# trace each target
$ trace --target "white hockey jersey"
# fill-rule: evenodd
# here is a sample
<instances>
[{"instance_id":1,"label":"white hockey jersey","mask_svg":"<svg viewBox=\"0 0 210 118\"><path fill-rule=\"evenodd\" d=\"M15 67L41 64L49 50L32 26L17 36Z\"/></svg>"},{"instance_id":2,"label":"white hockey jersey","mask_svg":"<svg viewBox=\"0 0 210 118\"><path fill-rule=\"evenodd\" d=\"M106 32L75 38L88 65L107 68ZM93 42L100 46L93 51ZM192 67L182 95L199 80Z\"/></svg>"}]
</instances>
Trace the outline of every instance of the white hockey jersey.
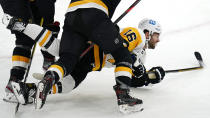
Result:
<instances>
[{"instance_id":1,"label":"white hockey jersey","mask_svg":"<svg viewBox=\"0 0 210 118\"><path fill-rule=\"evenodd\" d=\"M141 59L139 60L143 63L144 63L146 54L144 47L146 42L145 33L144 35L143 31L139 30L136 28L130 27L126 27L128 28L124 28L120 30L120 33L124 40L125 39L128 43L127 42L128 49L131 53L136 55L137 60ZM104 60L105 58L104 62L105 60L104 64L104 67L113 67L115 62L115 61L111 54L106 54Z\"/></svg>"}]
</instances>

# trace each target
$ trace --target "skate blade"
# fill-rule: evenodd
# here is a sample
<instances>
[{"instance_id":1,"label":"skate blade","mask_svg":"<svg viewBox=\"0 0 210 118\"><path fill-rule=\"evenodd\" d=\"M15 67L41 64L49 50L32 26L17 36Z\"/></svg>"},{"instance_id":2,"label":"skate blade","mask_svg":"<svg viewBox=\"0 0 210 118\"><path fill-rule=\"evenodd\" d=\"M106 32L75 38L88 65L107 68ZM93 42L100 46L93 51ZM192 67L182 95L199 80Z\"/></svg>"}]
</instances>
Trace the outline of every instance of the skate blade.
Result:
<instances>
[{"instance_id":1,"label":"skate blade","mask_svg":"<svg viewBox=\"0 0 210 118\"><path fill-rule=\"evenodd\" d=\"M11 82L12 88L15 96L17 100L20 104L25 104L25 100L23 95L21 94L20 93L20 88L19 84L15 82Z\"/></svg>"},{"instance_id":2,"label":"skate blade","mask_svg":"<svg viewBox=\"0 0 210 118\"><path fill-rule=\"evenodd\" d=\"M3 98L4 103L5 102L12 103L18 103L18 101L16 100L12 100Z\"/></svg>"},{"instance_id":3,"label":"skate blade","mask_svg":"<svg viewBox=\"0 0 210 118\"><path fill-rule=\"evenodd\" d=\"M142 111L145 109L141 106L144 104L141 104L132 106L126 105L119 105L119 111L124 114L128 114L136 112Z\"/></svg>"},{"instance_id":4,"label":"skate blade","mask_svg":"<svg viewBox=\"0 0 210 118\"><path fill-rule=\"evenodd\" d=\"M35 109L41 109L43 105L43 102L41 98L40 97L40 92L41 94L44 88L44 84L43 83L39 83L37 89L35 101Z\"/></svg>"},{"instance_id":5,"label":"skate blade","mask_svg":"<svg viewBox=\"0 0 210 118\"><path fill-rule=\"evenodd\" d=\"M3 98L4 103L5 102L12 103L18 103L18 102L14 94L12 93L6 93L6 94Z\"/></svg>"}]
</instances>

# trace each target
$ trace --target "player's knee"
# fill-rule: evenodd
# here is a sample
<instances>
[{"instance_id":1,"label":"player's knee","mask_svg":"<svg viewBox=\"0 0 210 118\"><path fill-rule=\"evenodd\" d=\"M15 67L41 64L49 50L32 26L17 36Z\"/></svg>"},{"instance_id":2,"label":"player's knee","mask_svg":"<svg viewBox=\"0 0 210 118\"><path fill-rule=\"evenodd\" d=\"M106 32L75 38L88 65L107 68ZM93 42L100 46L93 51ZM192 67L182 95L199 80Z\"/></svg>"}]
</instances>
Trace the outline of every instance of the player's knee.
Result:
<instances>
[{"instance_id":1,"label":"player's knee","mask_svg":"<svg viewBox=\"0 0 210 118\"><path fill-rule=\"evenodd\" d=\"M116 61L115 76L117 84L123 85L126 86L130 86L131 79L132 75L132 63L133 61L128 50L127 49L123 47L124 48L119 48L113 52L112 53L113 56Z\"/></svg>"},{"instance_id":2,"label":"player's knee","mask_svg":"<svg viewBox=\"0 0 210 118\"><path fill-rule=\"evenodd\" d=\"M16 45L22 45L26 46L30 48L33 48L31 47L35 44L34 40L33 40L27 36L22 33L16 32L15 33L16 39L16 43L15 41Z\"/></svg>"},{"instance_id":3,"label":"player's knee","mask_svg":"<svg viewBox=\"0 0 210 118\"><path fill-rule=\"evenodd\" d=\"M116 64L120 62L126 62L130 64L134 63L133 62L133 58L132 60L130 53L127 48L124 47L120 47L115 50L111 52L111 53L115 60Z\"/></svg>"},{"instance_id":4,"label":"player's knee","mask_svg":"<svg viewBox=\"0 0 210 118\"><path fill-rule=\"evenodd\" d=\"M60 65L64 68L64 72L65 74L63 75L67 75L71 73L76 64L79 59L79 56L75 55L74 54L65 52L66 53L60 53L60 57L58 61L57 60L56 64Z\"/></svg>"}]
</instances>

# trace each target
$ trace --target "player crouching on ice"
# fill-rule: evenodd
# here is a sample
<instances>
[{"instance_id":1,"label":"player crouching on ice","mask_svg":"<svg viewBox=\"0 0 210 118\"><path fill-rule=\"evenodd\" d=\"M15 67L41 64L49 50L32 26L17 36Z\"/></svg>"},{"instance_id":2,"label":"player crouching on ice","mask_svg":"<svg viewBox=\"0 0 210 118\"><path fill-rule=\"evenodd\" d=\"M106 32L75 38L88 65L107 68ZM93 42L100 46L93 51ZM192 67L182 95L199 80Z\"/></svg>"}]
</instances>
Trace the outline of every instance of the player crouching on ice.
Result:
<instances>
[{"instance_id":1,"label":"player crouching on ice","mask_svg":"<svg viewBox=\"0 0 210 118\"><path fill-rule=\"evenodd\" d=\"M150 84L155 84L161 82L165 75L165 73L162 67L154 67L147 72L142 62L144 62L144 58L146 54L145 49L149 48L150 49L154 49L156 45L159 41L159 36L161 32L161 28L159 24L155 21L151 19L143 19L139 24L139 30L135 28L130 27L126 28L120 30L120 33L124 40L124 45L130 52L134 61L133 68L132 72L133 74L130 86L133 87L138 87L147 86ZM86 77L89 72L94 71L100 71L104 67L115 67L115 61L112 56L113 55L107 54L105 55L101 49L96 45L94 45L94 48L89 51L76 65L76 66L72 72L62 80L53 85L52 86L48 94L65 93L69 92L77 87ZM40 37L45 37L46 33L44 33L49 31L41 27L33 24L29 24L17 21L14 17L7 26L9 29L18 31L22 32L38 42L41 42L43 39ZM130 100L127 100L132 96L129 96L129 92L118 88L115 86L114 87L117 96L119 108L121 112L126 113L132 111L136 110L129 104ZM59 45L59 41L53 37L49 37L52 44L48 46L48 49L44 46L40 47L43 48L52 54L58 56ZM39 98L40 95L38 91L37 95L39 96L36 99L36 107L40 108L44 105L43 101ZM34 90L35 92L37 88L31 85L32 89L29 86L25 91ZM20 95L16 95L20 99L25 99ZM88 48L90 44L87 43ZM34 94L29 96L35 96ZM24 89L20 87L19 89ZM30 84L26 84L26 86ZM35 29L37 30L30 30Z\"/></svg>"}]
</instances>

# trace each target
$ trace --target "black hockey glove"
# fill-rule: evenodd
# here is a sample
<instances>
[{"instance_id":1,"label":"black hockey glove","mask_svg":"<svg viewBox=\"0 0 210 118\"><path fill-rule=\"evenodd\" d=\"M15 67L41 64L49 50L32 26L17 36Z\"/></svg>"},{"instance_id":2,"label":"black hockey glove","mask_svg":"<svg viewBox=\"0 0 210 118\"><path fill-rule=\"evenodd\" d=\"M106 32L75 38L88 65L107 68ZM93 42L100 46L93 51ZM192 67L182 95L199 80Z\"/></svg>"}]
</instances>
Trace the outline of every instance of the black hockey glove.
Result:
<instances>
[{"instance_id":1,"label":"black hockey glove","mask_svg":"<svg viewBox=\"0 0 210 118\"><path fill-rule=\"evenodd\" d=\"M154 67L150 69L148 73L148 83L154 84L158 83L162 81L165 75L165 72L163 68L161 67Z\"/></svg>"},{"instance_id":2,"label":"black hockey glove","mask_svg":"<svg viewBox=\"0 0 210 118\"><path fill-rule=\"evenodd\" d=\"M142 77L145 73L146 75L146 70L144 65L143 64L139 64L137 67L133 66L132 69L133 67L133 71L134 77L138 78Z\"/></svg>"},{"instance_id":3,"label":"black hockey glove","mask_svg":"<svg viewBox=\"0 0 210 118\"><path fill-rule=\"evenodd\" d=\"M57 38L58 34L60 30L60 22L56 21L52 24L48 24L45 26L44 27L53 32L53 36Z\"/></svg>"},{"instance_id":4,"label":"black hockey glove","mask_svg":"<svg viewBox=\"0 0 210 118\"><path fill-rule=\"evenodd\" d=\"M11 18L8 25L7 24L7 29L10 29L13 33L14 31L23 32L25 30L26 26L28 23L25 22L20 19L14 17L12 18Z\"/></svg>"},{"instance_id":5,"label":"black hockey glove","mask_svg":"<svg viewBox=\"0 0 210 118\"><path fill-rule=\"evenodd\" d=\"M138 78L134 76L132 76L130 87L141 87L145 85L146 87L148 84L148 80L147 82L148 78L147 74L144 74L142 77Z\"/></svg>"}]
</instances>

